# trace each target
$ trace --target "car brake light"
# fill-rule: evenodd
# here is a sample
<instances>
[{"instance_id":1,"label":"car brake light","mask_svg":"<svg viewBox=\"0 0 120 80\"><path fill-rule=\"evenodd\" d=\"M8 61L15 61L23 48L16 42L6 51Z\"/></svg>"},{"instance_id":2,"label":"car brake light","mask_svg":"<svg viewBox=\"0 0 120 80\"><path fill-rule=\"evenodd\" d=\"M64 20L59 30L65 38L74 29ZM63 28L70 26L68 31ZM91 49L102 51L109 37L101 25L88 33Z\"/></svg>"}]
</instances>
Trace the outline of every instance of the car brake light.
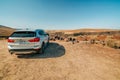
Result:
<instances>
[{"instance_id":1,"label":"car brake light","mask_svg":"<svg viewBox=\"0 0 120 80\"><path fill-rule=\"evenodd\" d=\"M10 43L14 43L14 40L12 39L8 39L9 44Z\"/></svg>"},{"instance_id":2,"label":"car brake light","mask_svg":"<svg viewBox=\"0 0 120 80\"><path fill-rule=\"evenodd\" d=\"M40 40L40 38L33 38L35 39L30 39L29 42L39 42Z\"/></svg>"}]
</instances>

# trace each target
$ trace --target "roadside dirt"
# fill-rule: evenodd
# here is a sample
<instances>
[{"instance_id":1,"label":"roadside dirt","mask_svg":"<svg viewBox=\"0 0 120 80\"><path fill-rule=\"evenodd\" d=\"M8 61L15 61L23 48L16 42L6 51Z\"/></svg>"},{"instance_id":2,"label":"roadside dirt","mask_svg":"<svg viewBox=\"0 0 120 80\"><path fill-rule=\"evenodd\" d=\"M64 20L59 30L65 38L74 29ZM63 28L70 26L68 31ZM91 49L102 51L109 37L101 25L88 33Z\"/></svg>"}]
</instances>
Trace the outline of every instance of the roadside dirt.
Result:
<instances>
[{"instance_id":1,"label":"roadside dirt","mask_svg":"<svg viewBox=\"0 0 120 80\"><path fill-rule=\"evenodd\" d=\"M106 46L104 47L100 45L94 45L82 43L79 43L73 44L69 42L62 42L58 41L52 42L50 44L46 49L44 54L28 54L10 55L7 50L7 42L4 40L0 40L0 80L120 80L120 50L107 47Z\"/></svg>"}]
</instances>

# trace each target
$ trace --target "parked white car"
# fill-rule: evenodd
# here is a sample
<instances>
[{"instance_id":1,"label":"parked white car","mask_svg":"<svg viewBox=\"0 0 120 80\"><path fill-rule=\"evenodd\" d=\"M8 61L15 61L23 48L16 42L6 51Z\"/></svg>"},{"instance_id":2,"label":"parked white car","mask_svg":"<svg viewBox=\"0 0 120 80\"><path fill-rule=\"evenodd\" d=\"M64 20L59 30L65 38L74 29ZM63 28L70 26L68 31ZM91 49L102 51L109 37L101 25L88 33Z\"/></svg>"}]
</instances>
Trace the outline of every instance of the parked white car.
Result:
<instances>
[{"instance_id":1,"label":"parked white car","mask_svg":"<svg viewBox=\"0 0 120 80\"><path fill-rule=\"evenodd\" d=\"M44 53L44 50L47 45L48 45L49 41L49 36L44 30L40 29L35 29L37 30L21 30L13 32L13 33L8 39L8 49L11 54L16 53Z\"/></svg>"}]
</instances>

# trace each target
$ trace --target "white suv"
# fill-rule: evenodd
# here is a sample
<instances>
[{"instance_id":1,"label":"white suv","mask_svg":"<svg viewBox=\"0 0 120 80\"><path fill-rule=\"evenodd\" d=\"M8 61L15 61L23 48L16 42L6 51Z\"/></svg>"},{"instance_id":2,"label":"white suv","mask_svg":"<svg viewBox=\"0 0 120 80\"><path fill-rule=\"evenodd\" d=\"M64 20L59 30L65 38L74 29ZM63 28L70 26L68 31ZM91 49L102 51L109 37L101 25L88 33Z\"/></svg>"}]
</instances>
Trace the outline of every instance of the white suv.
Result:
<instances>
[{"instance_id":1,"label":"white suv","mask_svg":"<svg viewBox=\"0 0 120 80\"><path fill-rule=\"evenodd\" d=\"M13 33L8 39L8 49L11 54L15 53L13 52L18 53L44 53L44 50L47 45L48 45L49 41L49 36L44 30L40 29L35 29L37 30L21 30L13 32Z\"/></svg>"}]
</instances>

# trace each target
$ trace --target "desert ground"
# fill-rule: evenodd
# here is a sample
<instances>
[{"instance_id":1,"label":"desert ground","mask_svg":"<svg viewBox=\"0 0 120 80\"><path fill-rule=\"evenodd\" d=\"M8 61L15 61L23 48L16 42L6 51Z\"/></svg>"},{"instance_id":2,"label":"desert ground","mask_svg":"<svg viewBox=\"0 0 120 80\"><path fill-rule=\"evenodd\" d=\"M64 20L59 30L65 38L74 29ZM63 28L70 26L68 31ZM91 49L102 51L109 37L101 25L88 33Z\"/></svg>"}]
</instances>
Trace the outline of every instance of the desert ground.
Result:
<instances>
[{"instance_id":1,"label":"desert ground","mask_svg":"<svg viewBox=\"0 0 120 80\"><path fill-rule=\"evenodd\" d=\"M72 44L71 42L55 41L50 42L49 46L46 49L44 54L24 54L14 55L16 54L10 55L7 49L7 41L5 40L0 40L0 80L120 80L120 49L116 49L105 46L94 44L87 44L83 42Z\"/></svg>"}]
</instances>

